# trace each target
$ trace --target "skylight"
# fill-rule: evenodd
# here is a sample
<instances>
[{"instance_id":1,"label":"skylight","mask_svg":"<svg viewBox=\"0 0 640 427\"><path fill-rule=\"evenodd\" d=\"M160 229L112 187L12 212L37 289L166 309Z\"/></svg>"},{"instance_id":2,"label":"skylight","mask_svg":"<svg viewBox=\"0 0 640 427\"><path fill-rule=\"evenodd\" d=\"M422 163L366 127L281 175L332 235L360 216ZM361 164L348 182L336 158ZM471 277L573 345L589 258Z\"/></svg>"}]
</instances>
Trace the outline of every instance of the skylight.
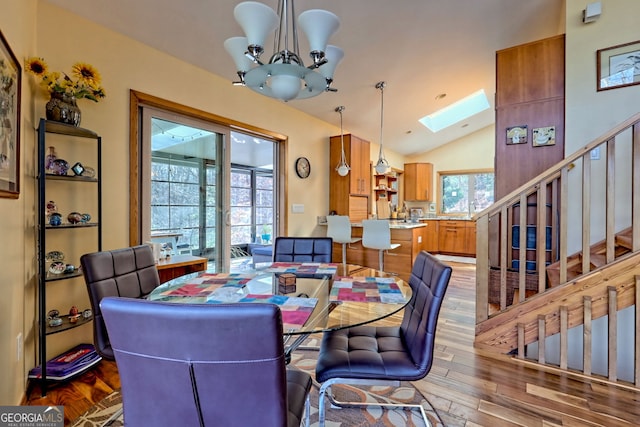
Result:
<instances>
[{"instance_id":1,"label":"skylight","mask_svg":"<svg viewBox=\"0 0 640 427\"><path fill-rule=\"evenodd\" d=\"M483 90L482 89L462 99L420 119L420 123L422 124L434 133L474 115L489 108L489 102Z\"/></svg>"}]
</instances>

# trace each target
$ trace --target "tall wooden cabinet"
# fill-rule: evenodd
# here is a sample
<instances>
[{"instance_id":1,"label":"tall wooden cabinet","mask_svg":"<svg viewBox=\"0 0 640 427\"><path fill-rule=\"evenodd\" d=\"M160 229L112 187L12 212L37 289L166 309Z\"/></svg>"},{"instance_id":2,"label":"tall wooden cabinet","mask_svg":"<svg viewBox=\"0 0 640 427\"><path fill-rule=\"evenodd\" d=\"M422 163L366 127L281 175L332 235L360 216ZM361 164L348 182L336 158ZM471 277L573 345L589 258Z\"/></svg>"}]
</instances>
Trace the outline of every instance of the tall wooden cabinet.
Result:
<instances>
[{"instance_id":1,"label":"tall wooden cabinet","mask_svg":"<svg viewBox=\"0 0 640 427\"><path fill-rule=\"evenodd\" d=\"M90 306L87 292L79 265L81 254L102 250L101 201L101 137L92 131L78 127L41 119L38 128L38 172L37 176L38 206L37 254L38 258L38 310L39 332L38 346L43 396L47 388L46 361L62 351L47 352L47 342L52 335L68 331L91 322L93 318L87 313L76 318L69 316L70 307L75 306L81 312ZM55 308L59 313L59 325L50 325L49 312ZM47 164L51 151L50 147L54 147L57 158L52 167ZM61 214L53 221L52 213Z\"/></svg>"},{"instance_id":2,"label":"tall wooden cabinet","mask_svg":"<svg viewBox=\"0 0 640 427\"><path fill-rule=\"evenodd\" d=\"M330 198L329 209L339 215L348 215L353 223L368 218L369 202L371 190L370 143L351 134L344 134L344 143L345 157L351 169L348 175L344 177L340 176L334 169L340 163L341 153L341 135L330 137Z\"/></svg>"},{"instance_id":3,"label":"tall wooden cabinet","mask_svg":"<svg viewBox=\"0 0 640 427\"><path fill-rule=\"evenodd\" d=\"M434 195L432 194L433 172L433 165L430 163L404 163L404 200L409 201L430 201L434 200Z\"/></svg>"},{"instance_id":4,"label":"tall wooden cabinet","mask_svg":"<svg viewBox=\"0 0 640 427\"><path fill-rule=\"evenodd\" d=\"M564 158L564 85L565 36L561 35L497 51L496 56L496 108L495 129L496 133L495 162L495 200L498 200ZM534 130L553 127L555 138L552 142L538 143L534 137ZM525 133L527 137L516 144L507 140L507 130L512 127L522 127L526 126Z\"/></svg>"}]
</instances>

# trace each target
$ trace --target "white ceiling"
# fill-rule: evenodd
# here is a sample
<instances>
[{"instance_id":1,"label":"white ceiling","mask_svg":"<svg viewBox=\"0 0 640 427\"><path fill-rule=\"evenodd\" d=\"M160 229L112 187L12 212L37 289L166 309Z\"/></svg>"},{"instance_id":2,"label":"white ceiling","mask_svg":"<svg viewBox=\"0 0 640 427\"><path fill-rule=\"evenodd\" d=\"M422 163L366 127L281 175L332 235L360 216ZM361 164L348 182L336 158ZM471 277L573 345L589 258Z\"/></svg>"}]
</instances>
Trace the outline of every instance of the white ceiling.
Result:
<instances>
[{"instance_id":1,"label":"white ceiling","mask_svg":"<svg viewBox=\"0 0 640 427\"><path fill-rule=\"evenodd\" d=\"M344 130L376 143L380 140L380 91L374 88L378 81L387 81L384 97L384 147L405 155L425 152L494 123L495 51L562 33L564 26L564 0L297 0L296 15L307 9L318 8L330 10L339 16L342 26L329 42L344 49L345 56L335 73L333 87L338 88L338 93L325 93L310 99L289 101L290 106L338 126L340 116L333 110L344 104ZM239 0L45 0L169 54L233 81L237 79L233 62L224 49L223 43L228 37L244 35L233 17L233 9ZM418 119L479 90L484 89L493 108L435 134L419 124ZM301 54L305 63L309 63L303 38L301 33ZM260 0L276 10L277 0ZM268 57L272 43L268 42L264 56ZM447 93L445 99L435 100L439 93ZM238 87L238 91L251 89Z\"/></svg>"}]
</instances>

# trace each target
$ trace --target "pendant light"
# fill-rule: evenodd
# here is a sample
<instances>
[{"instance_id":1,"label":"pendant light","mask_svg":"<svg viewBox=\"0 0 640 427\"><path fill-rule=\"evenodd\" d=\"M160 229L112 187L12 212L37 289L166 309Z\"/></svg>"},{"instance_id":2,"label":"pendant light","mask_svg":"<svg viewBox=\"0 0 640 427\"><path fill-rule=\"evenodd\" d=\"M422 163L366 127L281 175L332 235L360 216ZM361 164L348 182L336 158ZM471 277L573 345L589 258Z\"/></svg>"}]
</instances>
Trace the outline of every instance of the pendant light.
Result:
<instances>
[{"instance_id":1,"label":"pendant light","mask_svg":"<svg viewBox=\"0 0 640 427\"><path fill-rule=\"evenodd\" d=\"M347 163L344 148L344 142L343 121L343 117L342 113L346 108L343 106L339 106L334 110L340 114L341 144L341 158L339 163L335 169L340 176L347 176L350 170L350 166Z\"/></svg>"},{"instance_id":2,"label":"pendant light","mask_svg":"<svg viewBox=\"0 0 640 427\"><path fill-rule=\"evenodd\" d=\"M380 140L379 157L375 167L376 173L382 175L387 173L390 167L388 162L384 156L383 147L383 128L384 106L384 89L387 84L383 81L377 83L375 87L380 90L381 94L381 108L380 131Z\"/></svg>"}]
</instances>

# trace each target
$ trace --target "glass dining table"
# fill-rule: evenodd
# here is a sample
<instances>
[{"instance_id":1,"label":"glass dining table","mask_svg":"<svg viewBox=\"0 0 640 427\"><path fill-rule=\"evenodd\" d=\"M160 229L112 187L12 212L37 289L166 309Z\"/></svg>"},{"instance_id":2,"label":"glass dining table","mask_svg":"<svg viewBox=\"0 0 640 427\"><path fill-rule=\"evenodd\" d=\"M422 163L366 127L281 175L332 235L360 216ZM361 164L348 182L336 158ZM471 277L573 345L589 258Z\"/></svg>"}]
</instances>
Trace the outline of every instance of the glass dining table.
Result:
<instances>
[{"instance_id":1,"label":"glass dining table","mask_svg":"<svg viewBox=\"0 0 640 427\"><path fill-rule=\"evenodd\" d=\"M412 292L408 284L396 276L358 265L346 265L335 263L258 263L257 268L221 273L204 272L187 274L160 285L148 296L148 300L178 303L213 304L242 302L261 303L273 303L280 307L283 320L283 330L287 355L296 349L310 334L367 324L393 315L403 309L411 298ZM293 274L296 286L285 286L285 280L292 281Z\"/></svg>"}]
</instances>

